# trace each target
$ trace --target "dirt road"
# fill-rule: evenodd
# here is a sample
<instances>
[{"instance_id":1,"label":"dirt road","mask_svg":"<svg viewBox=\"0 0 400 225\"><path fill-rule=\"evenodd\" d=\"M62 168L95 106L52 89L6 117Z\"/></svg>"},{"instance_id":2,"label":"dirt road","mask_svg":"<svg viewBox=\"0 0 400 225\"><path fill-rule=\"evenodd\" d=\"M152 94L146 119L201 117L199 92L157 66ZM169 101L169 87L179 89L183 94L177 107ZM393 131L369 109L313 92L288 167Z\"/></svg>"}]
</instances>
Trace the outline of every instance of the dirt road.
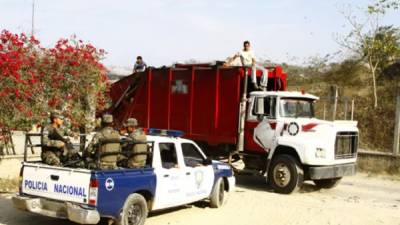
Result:
<instances>
[{"instance_id":1,"label":"dirt road","mask_svg":"<svg viewBox=\"0 0 400 225\"><path fill-rule=\"evenodd\" d=\"M267 191L263 181L256 177L237 177L238 185L236 191L229 196L229 200L223 208L217 209L210 209L205 202L197 203L191 206L186 206L152 214L147 220L146 225L251 225L313 224L317 225L327 224L334 225L338 224L367 225L381 224L400 225L400 178L388 177L374 177L359 173L357 176L345 178L338 187L331 190L317 190L311 183L305 185L301 192L290 195L280 195ZM18 211L12 208L9 194L2 194L0 198L0 224L13 225L53 225L74 224L63 220L54 219Z\"/></svg>"}]
</instances>

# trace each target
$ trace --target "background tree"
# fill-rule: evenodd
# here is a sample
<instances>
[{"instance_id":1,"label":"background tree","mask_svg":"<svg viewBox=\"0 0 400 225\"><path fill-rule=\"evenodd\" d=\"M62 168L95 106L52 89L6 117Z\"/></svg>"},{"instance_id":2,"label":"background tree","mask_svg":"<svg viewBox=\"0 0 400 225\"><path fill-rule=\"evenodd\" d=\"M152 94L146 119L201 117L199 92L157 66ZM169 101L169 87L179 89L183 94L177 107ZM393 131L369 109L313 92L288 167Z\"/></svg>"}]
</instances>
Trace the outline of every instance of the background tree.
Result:
<instances>
[{"instance_id":1,"label":"background tree","mask_svg":"<svg viewBox=\"0 0 400 225\"><path fill-rule=\"evenodd\" d=\"M75 38L59 40L54 48L42 48L34 37L28 38L25 34L17 35L3 30L0 35L0 127L5 126L14 129L30 129L32 124L46 122L49 112L54 109L63 110L74 128L80 128L93 127L96 110L101 110L107 107L108 97L108 85L105 67L100 62L106 52Z\"/></svg>"},{"instance_id":2,"label":"background tree","mask_svg":"<svg viewBox=\"0 0 400 225\"><path fill-rule=\"evenodd\" d=\"M47 73L47 78L43 83L45 86L45 90L47 105L48 108L59 108L66 112L67 116L74 127L78 128L83 126L93 127L94 123L96 110L101 110L105 107L107 91L108 88L107 83L106 68L99 62L104 58L105 51L101 49L97 49L90 44L86 44L74 37L70 39L61 39L57 42L55 47L45 51L45 59L49 61L44 64L41 69Z\"/></svg>"},{"instance_id":3,"label":"background tree","mask_svg":"<svg viewBox=\"0 0 400 225\"><path fill-rule=\"evenodd\" d=\"M339 44L349 50L358 57L367 63L371 76L373 88L374 108L378 107L378 101L376 81L379 70L385 67L390 60L396 58L399 53L399 34L398 29L392 26L381 26L380 21L387 11L387 10L392 9L396 10L400 4L398 0L394 1L386 0L380 0L372 5L370 5L366 11L366 18L363 22L354 15L354 11L350 10L346 12L342 12L347 22L350 26L351 30L347 35L339 39Z\"/></svg>"},{"instance_id":4,"label":"background tree","mask_svg":"<svg viewBox=\"0 0 400 225\"><path fill-rule=\"evenodd\" d=\"M38 65L37 59L40 55L39 42L33 37L29 38L23 34L19 35L13 34L7 31L2 31L0 34L0 126L4 126L14 128L26 128L30 127L30 122L39 120L36 115L40 115L38 106L36 103L36 94L40 92L40 87L38 84L39 75L36 69Z\"/></svg>"},{"instance_id":5,"label":"background tree","mask_svg":"<svg viewBox=\"0 0 400 225\"><path fill-rule=\"evenodd\" d=\"M369 57L368 60L371 60L371 65L377 66L377 72L381 74L383 70L392 64L396 62L400 55L400 34L399 29L392 26L380 26L377 30L373 37L368 37L370 36L365 37L365 41L366 45L361 47L363 47L364 55L365 57Z\"/></svg>"}]
</instances>

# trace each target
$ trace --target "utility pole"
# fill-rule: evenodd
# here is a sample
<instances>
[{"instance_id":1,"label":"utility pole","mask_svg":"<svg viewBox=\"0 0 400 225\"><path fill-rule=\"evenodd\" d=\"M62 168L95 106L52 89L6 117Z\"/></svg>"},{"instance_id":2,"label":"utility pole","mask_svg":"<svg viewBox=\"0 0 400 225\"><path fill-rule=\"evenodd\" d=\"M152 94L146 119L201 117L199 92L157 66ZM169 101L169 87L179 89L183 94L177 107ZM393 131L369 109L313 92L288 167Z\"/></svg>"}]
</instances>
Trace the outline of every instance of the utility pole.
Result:
<instances>
[{"instance_id":1,"label":"utility pole","mask_svg":"<svg viewBox=\"0 0 400 225\"><path fill-rule=\"evenodd\" d=\"M31 23L32 21L31 28L31 36L34 36L34 24L35 20L34 22L35 10L35 0L32 0L32 16Z\"/></svg>"}]
</instances>

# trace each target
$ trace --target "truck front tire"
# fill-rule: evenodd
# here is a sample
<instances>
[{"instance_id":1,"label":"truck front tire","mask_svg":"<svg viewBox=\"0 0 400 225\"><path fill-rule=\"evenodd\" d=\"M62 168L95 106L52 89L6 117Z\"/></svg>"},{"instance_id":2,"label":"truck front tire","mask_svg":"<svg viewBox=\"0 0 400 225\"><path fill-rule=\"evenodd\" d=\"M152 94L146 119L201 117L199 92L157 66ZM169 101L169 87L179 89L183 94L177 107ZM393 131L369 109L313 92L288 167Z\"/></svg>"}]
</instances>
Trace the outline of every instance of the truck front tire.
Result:
<instances>
[{"instance_id":1,"label":"truck front tire","mask_svg":"<svg viewBox=\"0 0 400 225\"><path fill-rule=\"evenodd\" d=\"M274 158L270 167L269 166L268 178L268 182L275 192L285 194L289 194L293 192L298 190L301 186L303 182L304 173L302 168L300 164L297 159L290 155L282 154L283 155L278 155Z\"/></svg>"},{"instance_id":2,"label":"truck front tire","mask_svg":"<svg viewBox=\"0 0 400 225\"><path fill-rule=\"evenodd\" d=\"M329 189L337 186L341 180L343 178L339 177L341 178L324 179L320 180L313 180L313 181L318 188Z\"/></svg>"},{"instance_id":3,"label":"truck front tire","mask_svg":"<svg viewBox=\"0 0 400 225\"><path fill-rule=\"evenodd\" d=\"M145 199L142 195L134 193L134 194L129 195L125 202L119 218L118 219L117 224L120 225L142 225L144 224L147 217L148 213L147 203Z\"/></svg>"},{"instance_id":4,"label":"truck front tire","mask_svg":"<svg viewBox=\"0 0 400 225\"><path fill-rule=\"evenodd\" d=\"M212 193L210 197L210 207L213 208L217 208L221 207L224 203L226 199L225 186L224 180L221 178L219 178L216 182L213 189Z\"/></svg>"}]
</instances>

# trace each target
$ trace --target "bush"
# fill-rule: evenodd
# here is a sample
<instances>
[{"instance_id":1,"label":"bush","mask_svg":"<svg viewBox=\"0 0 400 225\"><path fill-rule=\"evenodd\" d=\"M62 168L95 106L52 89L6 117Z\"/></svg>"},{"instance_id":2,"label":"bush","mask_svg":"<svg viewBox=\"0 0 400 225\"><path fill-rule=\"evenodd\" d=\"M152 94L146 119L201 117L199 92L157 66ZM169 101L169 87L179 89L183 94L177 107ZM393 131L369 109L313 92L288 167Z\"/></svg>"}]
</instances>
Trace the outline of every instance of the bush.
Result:
<instances>
[{"instance_id":1,"label":"bush","mask_svg":"<svg viewBox=\"0 0 400 225\"><path fill-rule=\"evenodd\" d=\"M48 112L54 109L63 110L73 126L78 127L94 122L94 115L96 108L100 110L105 108L108 101L107 96L108 85L105 67L100 62L106 52L73 37L69 39L60 39L53 48L41 48L39 41L32 37L28 38L25 34L17 35L4 30L0 35L0 126L6 126L15 129L29 129L35 123L42 123L48 118Z\"/></svg>"}]
</instances>

